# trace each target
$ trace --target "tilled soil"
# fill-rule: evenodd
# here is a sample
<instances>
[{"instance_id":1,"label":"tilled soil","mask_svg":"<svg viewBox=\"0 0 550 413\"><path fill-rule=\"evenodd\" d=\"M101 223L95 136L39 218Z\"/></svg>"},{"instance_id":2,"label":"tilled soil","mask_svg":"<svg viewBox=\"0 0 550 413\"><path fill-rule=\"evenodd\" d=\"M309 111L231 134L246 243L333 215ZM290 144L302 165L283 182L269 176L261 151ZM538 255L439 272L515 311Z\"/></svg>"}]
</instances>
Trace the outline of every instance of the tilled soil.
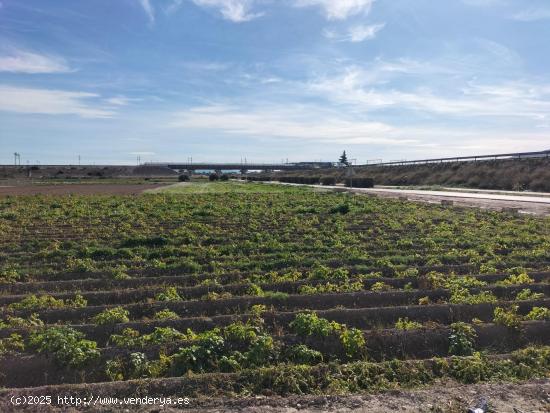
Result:
<instances>
[{"instance_id":1,"label":"tilled soil","mask_svg":"<svg viewBox=\"0 0 550 413\"><path fill-rule=\"evenodd\" d=\"M113 195L136 195L141 193L146 190L155 189L165 185L163 184L59 184L57 185L29 185L7 186L0 186L0 197L12 195L34 195L38 194L49 195L67 195L71 194L86 195L94 195L98 194Z\"/></svg>"},{"instance_id":2,"label":"tilled soil","mask_svg":"<svg viewBox=\"0 0 550 413\"><path fill-rule=\"evenodd\" d=\"M164 412L168 413L182 411L212 413L317 413L323 412L362 413L382 413L391 412L414 413L465 413L469 407L474 407L482 397L489 401L490 413L548 413L550 409L550 380L541 380L519 384L493 384L461 385L454 382L445 382L418 390L396 390L375 394L348 396L324 396L262 397L246 398L190 400L189 404L178 408L158 405L152 406L118 406L112 405L80 407L61 407L44 405L40 406L12 407L7 397L0 401L0 411L53 413L54 412L97 412L101 413L114 412L134 412L143 413Z\"/></svg>"}]
</instances>

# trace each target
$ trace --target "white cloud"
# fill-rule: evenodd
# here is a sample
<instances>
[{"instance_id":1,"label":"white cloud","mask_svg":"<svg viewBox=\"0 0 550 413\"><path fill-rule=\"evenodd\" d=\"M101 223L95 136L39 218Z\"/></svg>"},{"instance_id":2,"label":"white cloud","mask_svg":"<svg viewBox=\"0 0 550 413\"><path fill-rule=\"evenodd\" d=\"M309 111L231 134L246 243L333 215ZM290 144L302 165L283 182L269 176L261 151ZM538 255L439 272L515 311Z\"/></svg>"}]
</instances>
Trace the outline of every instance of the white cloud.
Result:
<instances>
[{"instance_id":1,"label":"white cloud","mask_svg":"<svg viewBox=\"0 0 550 413\"><path fill-rule=\"evenodd\" d=\"M118 96L114 96L105 100L105 102L112 106L124 106L128 105L133 102L141 101L143 99L129 98L125 96L119 95Z\"/></svg>"},{"instance_id":2,"label":"white cloud","mask_svg":"<svg viewBox=\"0 0 550 413\"><path fill-rule=\"evenodd\" d=\"M327 99L333 103L345 104L357 111L370 111L395 108L401 110L416 111L442 115L452 115L466 117L493 117L526 118L536 120L545 119L550 111L550 97L544 92L544 88L524 83L504 83L488 85L468 84L461 89L457 88L437 93L428 88L418 88L406 91L390 88L386 85L377 83L379 78L368 70L358 67L352 66L339 76L320 78L311 82L309 86L311 91Z\"/></svg>"},{"instance_id":3,"label":"white cloud","mask_svg":"<svg viewBox=\"0 0 550 413\"><path fill-rule=\"evenodd\" d=\"M388 145L403 144L412 144L412 140L391 139L386 136L393 128L381 122L354 121L342 118L333 114L320 113L321 109L314 111L311 107L305 108L298 105L291 107L287 105L272 105L259 109L254 110L244 107L214 105L202 107L197 107L174 114L168 126L172 128L178 128L217 131L228 135L298 139L320 142L373 143ZM319 114L323 121L319 121Z\"/></svg>"},{"instance_id":4,"label":"white cloud","mask_svg":"<svg viewBox=\"0 0 550 413\"><path fill-rule=\"evenodd\" d=\"M237 23L249 21L262 16L264 13L252 13L252 8L254 4L254 0L191 0L197 5L203 7L210 7L218 9L224 19L232 21Z\"/></svg>"},{"instance_id":5,"label":"white cloud","mask_svg":"<svg viewBox=\"0 0 550 413\"><path fill-rule=\"evenodd\" d=\"M376 37L377 33L385 27L384 23L380 24L370 25L359 25L349 28L347 32L343 34L338 33L333 31L327 30L324 33L326 37L332 40L344 42L344 41L357 43L372 39Z\"/></svg>"},{"instance_id":6,"label":"white cloud","mask_svg":"<svg viewBox=\"0 0 550 413\"><path fill-rule=\"evenodd\" d=\"M533 7L521 11L512 16L513 19L524 22L528 22L547 19L550 19L550 8L546 7L545 8L541 7L537 8Z\"/></svg>"},{"instance_id":7,"label":"white cloud","mask_svg":"<svg viewBox=\"0 0 550 413\"><path fill-rule=\"evenodd\" d=\"M110 110L103 109L89 102L89 100L99 97L97 94L84 92L76 92L57 90L25 88L6 85L0 85L0 111L55 115L64 115L68 114L75 115L86 118L107 118L113 116L114 112Z\"/></svg>"},{"instance_id":8,"label":"white cloud","mask_svg":"<svg viewBox=\"0 0 550 413\"><path fill-rule=\"evenodd\" d=\"M151 24L155 23L155 10L152 5L150 0L138 0L141 6L145 12Z\"/></svg>"},{"instance_id":9,"label":"white cloud","mask_svg":"<svg viewBox=\"0 0 550 413\"><path fill-rule=\"evenodd\" d=\"M328 20L342 20L354 15L362 13L367 13L370 9L375 0L294 0L295 7L305 7L314 6L321 7L323 10Z\"/></svg>"},{"instance_id":10,"label":"white cloud","mask_svg":"<svg viewBox=\"0 0 550 413\"><path fill-rule=\"evenodd\" d=\"M64 73L72 71L72 70L62 58L36 53L18 49L14 49L1 56L0 57L0 72L27 73L31 74L48 73Z\"/></svg>"}]
</instances>

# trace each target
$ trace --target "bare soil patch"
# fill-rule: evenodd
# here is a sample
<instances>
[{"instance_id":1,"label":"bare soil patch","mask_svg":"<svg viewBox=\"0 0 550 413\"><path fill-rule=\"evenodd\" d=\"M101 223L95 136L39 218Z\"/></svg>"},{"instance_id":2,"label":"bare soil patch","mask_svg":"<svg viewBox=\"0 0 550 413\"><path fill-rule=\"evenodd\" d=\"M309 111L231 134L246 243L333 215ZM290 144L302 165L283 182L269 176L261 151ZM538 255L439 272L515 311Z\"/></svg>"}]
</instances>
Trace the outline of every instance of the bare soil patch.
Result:
<instances>
[{"instance_id":1,"label":"bare soil patch","mask_svg":"<svg viewBox=\"0 0 550 413\"><path fill-rule=\"evenodd\" d=\"M0 196L19 195L35 195L39 194L48 195L68 195L72 194L85 195L94 195L98 194L113 195L137 195L147 190L155 189L164 186L164 184L59 184L55 185L29 185L7 186L0 186Z\"/></svg>"}]
</instances>

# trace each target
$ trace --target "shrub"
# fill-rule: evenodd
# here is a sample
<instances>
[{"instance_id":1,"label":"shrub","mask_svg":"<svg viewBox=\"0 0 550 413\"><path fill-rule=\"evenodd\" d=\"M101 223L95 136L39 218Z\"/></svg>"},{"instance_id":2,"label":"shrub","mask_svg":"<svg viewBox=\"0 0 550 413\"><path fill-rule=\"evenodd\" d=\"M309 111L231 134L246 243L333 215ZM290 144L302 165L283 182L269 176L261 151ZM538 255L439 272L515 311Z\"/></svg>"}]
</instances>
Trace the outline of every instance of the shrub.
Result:
<instances>
[{"instance_id":1,"label":"shrub","mask_svg":"<svg viewBox=\"0 0 550 413\"><path fill-rule=\"evenodd\" d=\"M327 176L323 176L325 177L321 177L320 182L323 185L329 186L333 186L336 185L336 179L335 177Z\"/></svg>"},{"instance_id":2,"label":"shrub","mask_svg":"<svg viewBox=\"0 0 550 413\"><path fill-rule=\"evenodd\" d=\"M347 178L345 179L345 183L346 187L350 187L352 186L356 188L373 188L374 186L374 180L371 178L363 178L359 177L355 178L356 177L352 178Z\"/></svg>"},{"instance_id":3,"label":"shrub","mask_svg":"<svg viewBox=\"0 0 550 413\"><path fill-rule=\"evenodd\" d=\"M224 175L221 175L219 179L221 180L219 181L229 181L229 176L226 174L222 174Z\"/></svg>"},{"instance_id":4,"label":"shrub","mask_svg":"<svg viewBox=\"0 0 550 413\"><path fill-rule=\"evenodd\" d=\"M29 344L37 349L41 353L45 353L52 356L58 364L75 368L81 368L99 357L99 353L96 342L84 339L84 334L69 327L52 327L36 332L32 332L29 338Z\"/></svg>"},{"instance_id":5,"label":"shrub","mask_svg":"<svg viewBox=\"0 0 550 413\"><path fill-rule=\"evenodd\" d=\"M98 314L94 316L92 320L94 324L101 325L109 324L124 323L129 322L129 312L125 309L121 307L116 307L111 309L107 309Z\"/></svg>"},{"instance_id":6,"label":"shrub","mask_svg":"<svg viewBox=\"0 0 550 413\"><path fill-rule=\"evenodd\" d=\"M185 174L181 174L183 175L179 175L178 180L180 182L188 182L190 179L189 175Z\"/></svg>"},{"instance_id":7,"label":"shrub","mask_svg":"<svg viewBox=\"0 0 550 413\"><path fill-rule=\"evenodd\" d=\"M213 173L209 175L209 181L217 181L219 180L219 176L215 173Z\"/></svg>"},{"instance_id":8,"label":"shrub","mask_svg":"<svg viewBox=\"0 0 550 413\"><path fill-rule=\"evenodd\" d=\"M474 343L477 335L473 327L466 323L459 322L451 324L451 332L449 336L449 354L459 356L471 356L474 351Z\"/></svg>"}]
</instances>

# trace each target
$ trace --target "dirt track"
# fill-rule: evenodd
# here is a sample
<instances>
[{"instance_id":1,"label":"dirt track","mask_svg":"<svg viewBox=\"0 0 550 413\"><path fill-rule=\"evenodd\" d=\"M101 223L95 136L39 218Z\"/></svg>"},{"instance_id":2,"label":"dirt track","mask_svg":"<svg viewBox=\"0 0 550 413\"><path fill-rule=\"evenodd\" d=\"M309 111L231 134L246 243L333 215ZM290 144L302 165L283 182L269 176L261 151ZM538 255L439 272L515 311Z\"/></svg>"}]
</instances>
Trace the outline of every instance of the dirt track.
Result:
<instances>
[{"instance_id":1,"label":"dirt track","mask_svg":"<svg viewBox=\"0 0 550 413\"><path fill-rule=\"evenodd\" d=\"M29 185L7 186L0 186L0 197L12 195L34 195L38 194L51 195L67 195L71 194L88 195L102 194L111 195L136 195L141 193L146 190L153 189L163 186L165 184L59 184L55 185Z\"/></svg>"}]
</instances>

